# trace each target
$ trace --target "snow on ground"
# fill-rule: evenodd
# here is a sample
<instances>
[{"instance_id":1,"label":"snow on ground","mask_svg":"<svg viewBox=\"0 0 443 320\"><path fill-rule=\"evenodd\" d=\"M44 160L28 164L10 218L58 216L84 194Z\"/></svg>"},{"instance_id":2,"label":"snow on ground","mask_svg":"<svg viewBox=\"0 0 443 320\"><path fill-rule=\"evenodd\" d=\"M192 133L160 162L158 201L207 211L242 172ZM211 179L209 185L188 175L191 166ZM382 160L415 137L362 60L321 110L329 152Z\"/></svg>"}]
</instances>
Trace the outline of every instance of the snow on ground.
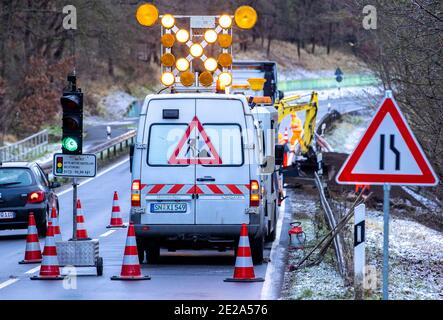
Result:
<instances>
[{"instance_id":1,"label":"snow on ground","mask_svg":"<svg viewBox=\"0 0 443 320\"><path fill-rule=\"evenodd\" d=\"M99 108L103 111L105 119L114 119L116 120L124 118L126 114L131 103L137 99L133 96L123 91L114 91L105 96L101 99L99 103Z\"/></svg>"},{"instance_id":2,"label":"snow on ground","mask_svg":"<svg viewBox=\"0 0 443 320\"><path fill-rule=\"evenodd\" d=\"M439 232L426 227L416 222L393 217L390 221L390 298L396 300L439 299L443 299L443 234ZM371 211L367 215L366 225L367 249L367 261L368 265L376 266L378 278L381 279L382 263L383 237L383 216L381 212ZM379 289L375 292L377 296L381 297L380 285L379 281Z\"/></svg>"},{"instance_id":3,"label":"snow on ground","mask_svg":"<svg viewBox=\"0 0 443 320\"><path fill-rule=\"evenodd\" d=\"M371 113L363 113L358 115L345 115L338 121L334 123L331 127L325 134L325 139L331 146L335 152L346 153L351 153L355 148L358 142L366 130L368 126L371 119Z\"/></svg>"},{"instance_id":4,"label":"snow on ground","mask_svg":"<svg viewBox=\"0 0 443 320\"><path fill-rule=\"evenodd\" d=\"M390 299L396 300L443 299L443 234L418 223L398 217L392 217L390 221ZM291 272L286 270L282 293L282 299L307 299L311 300L324 299L353 299L353 288L345 286L344 282L338 273L333 259L332 248L319 265ZM288 255L288 265L295 264L320 240L315 238L314 214L319 208L317 204L319 197L307 194L301 190L288 189L287 193L291 205L287 205L293 214L293 220L301 221L307 237L306 248L302 250L290 249ZM367 292L366 299L381 299L382 295L381 291L383 236L383 213L378 211L368 211L366 221L366 253L367 265L376 267L377 287L371 292ZM348 239L350 244L354 239Z\"/></svg>"}]
</instances>

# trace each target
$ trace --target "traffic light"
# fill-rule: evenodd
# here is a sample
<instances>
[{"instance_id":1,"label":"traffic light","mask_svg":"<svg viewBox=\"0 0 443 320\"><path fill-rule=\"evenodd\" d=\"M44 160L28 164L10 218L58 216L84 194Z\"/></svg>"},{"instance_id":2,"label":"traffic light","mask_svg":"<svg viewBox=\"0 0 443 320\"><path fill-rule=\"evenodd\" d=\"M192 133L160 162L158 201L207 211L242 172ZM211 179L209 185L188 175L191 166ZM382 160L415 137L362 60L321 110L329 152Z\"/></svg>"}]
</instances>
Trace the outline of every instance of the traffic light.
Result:
<instances>
[{"instance_id":1,"label":"traffic light","mask_svg":"<svg viewBox=\"0 0 443 320\"><path fill-rule=\"evenodd\" d=\"M83 94L79 89L78 92L75 88L69 92L64 92L61 98L61 102L63 110L63 124L62 128L63 132L62 139L62 154L82 154L83 126Z\"/></svg>"}]
</instances>

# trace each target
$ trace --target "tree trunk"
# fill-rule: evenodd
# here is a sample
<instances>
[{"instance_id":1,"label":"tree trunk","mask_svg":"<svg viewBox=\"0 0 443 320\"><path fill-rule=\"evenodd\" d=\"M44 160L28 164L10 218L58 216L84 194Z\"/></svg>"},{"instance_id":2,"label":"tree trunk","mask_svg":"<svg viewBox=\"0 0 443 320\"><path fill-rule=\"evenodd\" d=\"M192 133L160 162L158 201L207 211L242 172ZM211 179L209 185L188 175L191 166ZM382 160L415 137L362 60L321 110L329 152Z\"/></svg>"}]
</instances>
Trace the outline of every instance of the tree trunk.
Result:
<instances>
[{"instance_id":1,"label":"tree trunk","mask_svg":"<svg viewBox=\"0 0 443 320\"><path fill-rule=\"evenodd\" d=\"M330 53L331 44L332 36L332 23L329 23L328 37L327 40L327 55L331 54Z\"/></svg>"},{"instance_id":2,"label":"tree trunk","mask_svg":"<svg viewBox=\"0 0 443 320\"><path fill-rule=\"evenodd\" d=\"M269 59L270 55L270 51L272 38L272 35L269 35L268 37L267 52L267 56Z\"/></svg>"}]
</instances>

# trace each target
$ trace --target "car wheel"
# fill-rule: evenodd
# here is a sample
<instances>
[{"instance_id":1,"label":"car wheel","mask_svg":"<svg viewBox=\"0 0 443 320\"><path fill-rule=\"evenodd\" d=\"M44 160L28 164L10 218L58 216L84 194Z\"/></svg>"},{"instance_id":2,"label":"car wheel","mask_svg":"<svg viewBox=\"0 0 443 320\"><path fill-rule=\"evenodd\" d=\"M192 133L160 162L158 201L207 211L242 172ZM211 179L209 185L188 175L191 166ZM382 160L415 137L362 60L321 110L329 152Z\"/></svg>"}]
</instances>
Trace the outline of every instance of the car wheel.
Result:
<instances>
[{"instance_id":1,"label":"car wheel","mask_svg":"<svg viewBox=\"0 0 443 320\"><path fill-rule=\"evenodd\" d=\"M49 215L49 209L47 208L45 213L43 217L43 220L38 223L37 226L38 235L41 237L45 237L47 232L47 223Z\"/></svg>"},{"instance_id":2,"label":"car wheel","mask_svg":"<svg viewBox=\"0 0 443 320\"><path fill-rule=\"evenodd\" d=\"M140 265L141 264L144 262L145 258L145 240L140 238L136 238L137 248L138 255L139 261Z\"/></svg>"},{"instance_id":3,"label":"car wheel","mask_svg":"<svg viewBox=\"0 0 443 320\"><path fill-rule=\"evenodd\" d=\"M147 264L158 264L160 259L160 246L154 243L149 243L146 247L147 260Z\"/></svg>"},{"instance_id":4,"label":"car wheel","mask_svg":"<svg viewBox=\"0 0 443 320\"><path fill-rule=\"evenodd\" d=\"M38 235L41 237L45 237L47 232L47 226L46 219L44 222L38 225L37 226Z\"/></svg>"},{"instance_id":5,"label":"car wheel","mask_svg":"<svg viewBox=\"0 0 443 320\"><path fill-rule=\"evenodd\" d=\"M264 243L264 239L263 234L262 236L252 239L251 244L251 251L253 263L258 265L262 264L263 260Z\"/></svg>"}]
</instances>

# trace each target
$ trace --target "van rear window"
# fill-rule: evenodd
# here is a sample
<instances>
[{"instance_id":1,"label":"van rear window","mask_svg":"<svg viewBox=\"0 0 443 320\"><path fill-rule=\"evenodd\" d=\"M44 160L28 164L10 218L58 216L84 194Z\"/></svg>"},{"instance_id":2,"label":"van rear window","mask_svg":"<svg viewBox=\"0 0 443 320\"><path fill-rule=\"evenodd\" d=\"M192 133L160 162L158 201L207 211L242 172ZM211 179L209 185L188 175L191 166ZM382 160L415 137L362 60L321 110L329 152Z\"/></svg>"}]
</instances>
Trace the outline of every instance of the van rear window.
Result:
<instances>
[{"instance_id":1,"label":"van rear window","mask_svg":"<svg viewBox=\"0 0 443 320\"><path fill-rule=\"evenodd\" d=\"M179 142L184 135L188 124L153 124L150 128L148 150L148 164L152 166L164 166L171 165L169 161L173 153L177 148Z\"/></svg>"},{"instance_id":2,"label":"van rear window","mask_svg":"<svg viewBox=\"0 0 443 320\"><path fill-rule=\"evenodd\" d=\"M207 166L241 166L244 162L243 148L241 127L237 124L203 124L203 133L196 128L187 133L188 125L182 124L153 124L150 128L148 148L148 165L153 166L185 166L191 164L199 164Z\"/></svg>"}]
</instances>

